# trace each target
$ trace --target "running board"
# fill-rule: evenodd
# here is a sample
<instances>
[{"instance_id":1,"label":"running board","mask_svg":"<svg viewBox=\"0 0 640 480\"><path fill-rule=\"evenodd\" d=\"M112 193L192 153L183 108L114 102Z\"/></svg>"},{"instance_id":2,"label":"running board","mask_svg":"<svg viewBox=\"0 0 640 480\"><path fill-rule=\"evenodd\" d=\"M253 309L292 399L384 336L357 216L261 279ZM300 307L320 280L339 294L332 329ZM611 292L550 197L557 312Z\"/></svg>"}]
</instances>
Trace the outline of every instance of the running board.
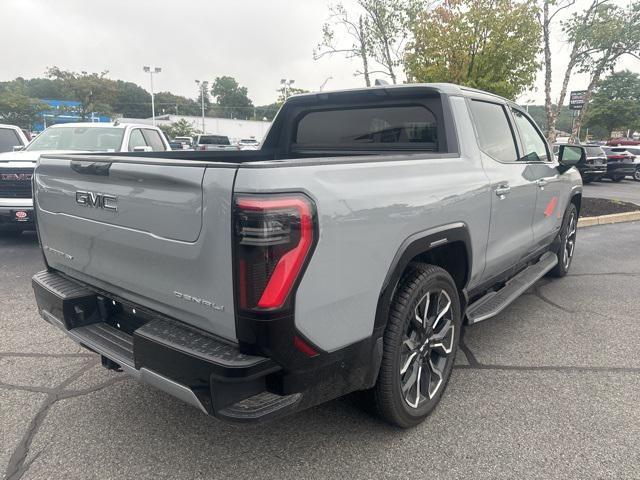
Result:
<instances>
[{"instance_id":1,"label":"running board","mask_svg":"<svg viewBox=\"0 0 640 480\"><path fill-rule=\"evenodd\" d=\"M497 291L493 291L480 298L468 307L466 314L469 324L474 324L492 317L498 314L502 311L523 293L540 279L548 272L555 267L558 262L558 258L556 254L551 252L546 252L536 264L531 265L507 282L504 287Z\"/></svg>"}]
</instances>

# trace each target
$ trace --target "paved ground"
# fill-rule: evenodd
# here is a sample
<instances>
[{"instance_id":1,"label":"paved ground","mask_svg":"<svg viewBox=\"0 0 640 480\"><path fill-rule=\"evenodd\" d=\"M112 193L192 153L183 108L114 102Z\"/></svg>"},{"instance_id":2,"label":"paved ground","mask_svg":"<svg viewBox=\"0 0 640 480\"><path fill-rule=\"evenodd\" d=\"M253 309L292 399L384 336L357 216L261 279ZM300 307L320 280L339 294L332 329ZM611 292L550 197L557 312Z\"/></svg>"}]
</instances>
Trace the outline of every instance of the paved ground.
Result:
<instances>
[{"instance_id":1,"label":"paved ground","mask_svg":"<svg viewBox=\"0 0 640 480\"><path fill-rule=\"evenodd\" d=\"M396 431L361 412L348 397L271 424L254 426L230 426L208 417L162 393L99 367L97 357L85 352L38 318L30 286L30 276L42 266L34 237L25 235L18 239L0 239L0 431L0 469L8 479L155 478L201 478L250 479L349 478L640 478L640 304L637 300L640 280L640 223L595 227L580 231L578 248L571 276L551 283L545 279L498 317L466 329L463 350L444 399L427 422L411 431Z\"/></svg>"},{"instance_id":2,"label":"paved ground","mask_svg":"<svg viewBox=\"0 0 640 480\"><path fill-rule=\"evenodd\" d=\"M584 186L584 196L589 197L604 198L625 201L640 205L640 183L628 178L618 183L605 179L599 182L595 182L585 185Z\"/></svg>"}]
</instances>

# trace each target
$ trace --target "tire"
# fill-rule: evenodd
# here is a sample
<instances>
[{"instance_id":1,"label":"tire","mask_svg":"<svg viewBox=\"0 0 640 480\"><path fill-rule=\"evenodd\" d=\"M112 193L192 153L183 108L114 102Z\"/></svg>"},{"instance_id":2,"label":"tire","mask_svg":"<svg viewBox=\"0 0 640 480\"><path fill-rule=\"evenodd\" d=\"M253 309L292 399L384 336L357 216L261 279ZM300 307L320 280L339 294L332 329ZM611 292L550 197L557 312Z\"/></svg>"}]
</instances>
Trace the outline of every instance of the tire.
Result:
<instances>
[{"instance_id":1,"label":"tire","mask_svg":"<svg viewBox=\"0 0 640 480\"><path fill-rule=\"evenodd\" d=\"M568 273L573 257L575 250L575 245L577 233L577 229L578 215L575 203L570 203L566 211L563 219L563 223L556 242L557 247L554 252L558 257L558 264L549 272L549 276L557 278L562 278Z\"/></svg>"},{"instance_id":2,"label":"tire","mask_svg":"<svg viewBox=\"0 0 640 480\"><path fill-rule=\"evenodd\" d=\"M638 167L637 167L633 175L633 179L636 181L640 182L640 166Z\"/></svg>"},{"instance_id":3,"label":"tire","mask_svg":"<svg viewBox=\"0 0 640 480\"><path fill-rule=\"evenodd\" d=\"M619 183L620 182L625 179L625 175L616 175L611 177L612 181Z\"/></svg>"},{"instance_id":4,"label":"tire","mask_svg":"<svg viewBox=\"0 0 640 480\"><path fill-rule=\"evenodd\" d=\"M433 410L441 398L450 377L457 350L461 327L461 314L458 292L452 277L443 269L434 265L415 264L405 273L395 293L384 337L384 349L377 383L369 392L373 408L381 418L398 427L407 428L420 424Z\"/></svg>"},{"instance_id":5,"label":"tire","mask_svg":"<svg viewBox=\"0 0 640 480\"><path fill-rule=\"evenodd\" d=\"M583 177L582 178L583 184L587 184L591 183L594 179L591 177L585 176Z\"/></svg>"}]
</instances>

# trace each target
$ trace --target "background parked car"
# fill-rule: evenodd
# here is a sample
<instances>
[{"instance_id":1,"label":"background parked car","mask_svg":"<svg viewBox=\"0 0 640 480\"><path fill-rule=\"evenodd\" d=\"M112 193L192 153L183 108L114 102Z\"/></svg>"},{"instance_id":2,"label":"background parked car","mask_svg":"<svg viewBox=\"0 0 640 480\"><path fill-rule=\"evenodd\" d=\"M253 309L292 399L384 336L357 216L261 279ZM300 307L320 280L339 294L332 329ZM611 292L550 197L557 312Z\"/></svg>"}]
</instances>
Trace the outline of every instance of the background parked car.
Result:
<instances>
[{"instance_id":1,"label":"background parked car","mask_svg":"<svg viewBox=\"0 0 640 480\"><path fill-rule=\"evenodd\" d=\"M173 140L173 142L181 143L182 149L187 150L191 150L193 147L193 138L188 136L176 136Z\"/></svg>"},{"instance_id":2,"label":"background parked car","mask_svg":"<svg viewBox=\"0 0 640 480\"><path fill-rule=\"evenodd\" d=\"M24 147L29 142L28 138L19 127L11 125L6 125L0 124L0 152L11 152L17 147Z\"/></svg>"},{"instance_id":3,"label":"background parked car","mask_svg":"<svg viewBox=\"0 0 640 480\"><path fill-rule=\"evenodd\" d=\"M41 155L45 153L112 152L132 151L141 152L159 152L169 150L170 146L159 128L146 125L99 123L70 123L51 126L29 143L23 150L0 153L0 230L19 232L33 228L34 224L31 180L36 163Z\"/></svg>"},{"instance_id":4,"label":"background parked car","mask_svg":"<svg viewBox=\"0 0 640 480\"><path fill-rule=\"evenodd\" d=\"M634 163L635 169L632 175L633 179L640 182L640 146L635 146L631 147L625 147L627 152L635 156Z\"/></svg>"},{"instance_id":5,"label":"background parked car","mask_svg":"<svg viewBox=\"0 0 640 480\"><path fill-rule=\"evenodd\" d=\"M237 150L240 148L236 145L232 145L228 136L220 135L210 135L208 134L204 135L200 134L195 137L194 144L194 149L203 151L210 150Z\"/></svg>"},{"instance_id":6,"label":"background parked car","mask_svg":"<svg viewBox=\"0 0 640 480\"><path fill-rule=\"evenodd\" d=\"M257 140L253 138L248 138L250 139L241 139L238 143L239 148L242 150L258 150L260 147L260 142Z\"/></svg>"},{"instance_id":7,"label":"background parked car","mask_svg":"<svg viewBox=\"0 0 640 480\"><path fill-rule=\"evenodd\" d=\"M620 182L627 176L634 176L637 169L634 155L628 151L627 147L611 147L605 146L603 149L607 156L607 172L605 176L616 182Z\"/></svg>"},{"instance_id":8,"label":"background parked car","mask_svg":"<svg viewBox=\"0 0 640 480\"><path fill-rule=\"evenodd\" d=\"M599 180L607 174L607 156L601 146L597 145L586 145L585 150L587 157L584 164L580 162L576 167L581 175L583 183L587 184ZM555 155L557 155L560 145L559 143L554 145L553 149Z\"/></svg>"}]
</instances>

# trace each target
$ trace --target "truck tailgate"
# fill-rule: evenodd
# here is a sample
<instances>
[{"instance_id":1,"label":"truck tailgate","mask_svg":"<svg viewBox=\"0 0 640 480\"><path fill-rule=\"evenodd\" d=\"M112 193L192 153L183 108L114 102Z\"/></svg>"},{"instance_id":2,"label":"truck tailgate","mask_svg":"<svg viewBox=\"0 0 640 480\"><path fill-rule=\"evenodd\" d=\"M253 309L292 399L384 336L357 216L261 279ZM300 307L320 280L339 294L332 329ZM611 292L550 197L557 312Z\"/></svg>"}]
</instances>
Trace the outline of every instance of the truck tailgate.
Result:
<instances>
[{"instance_id":1,"label":"truck tailgate","mask_svg":"<svg viewBox=\"0 0 640 480\"><path fill-rule=\"evenodd\" d=\"M51 157L42 158L35 172L34 191L39 229L45 257L51 267L113 294L228 339L235 340L231 246L231 211L233 184L236 169L229 165L213 169L201 163L181 161L170 163L144 158L138 163L130 158L122 162L115 159L95 161L89 157Z\"/></svg>"}]
</instances>

